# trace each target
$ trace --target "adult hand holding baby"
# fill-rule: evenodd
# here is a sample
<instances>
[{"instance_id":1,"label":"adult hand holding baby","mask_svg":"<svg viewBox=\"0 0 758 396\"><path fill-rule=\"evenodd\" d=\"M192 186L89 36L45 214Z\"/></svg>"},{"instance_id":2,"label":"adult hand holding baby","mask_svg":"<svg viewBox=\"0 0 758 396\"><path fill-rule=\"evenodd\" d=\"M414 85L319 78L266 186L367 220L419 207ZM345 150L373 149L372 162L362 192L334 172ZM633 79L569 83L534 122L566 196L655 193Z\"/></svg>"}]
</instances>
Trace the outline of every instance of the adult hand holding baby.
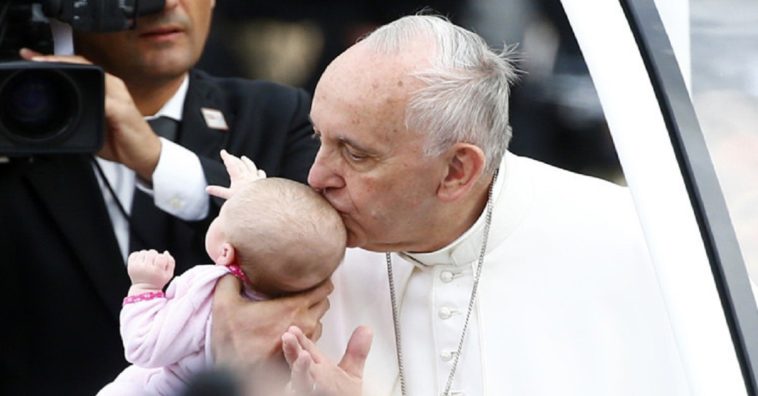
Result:
<instances>
[{"instance_id":1,"label":"adult hand holding baby","mask_svg":"<svg viewBox=\"0 0 758 396\"><path fill-rule=\"evenodd\" d=\"M308 291L274 299L255 302L249 300L241 295L242 287L241 282L232 276L226 276L217 282L213 303L212 342L213 355L217 364L228 367L241 374L245 380L250 380L250 387L275 386L275 384L262 384L260 380L272 380L271 374L286 374L284 373L272 373L270 363L280 360L282 348L281 336L292 325L298 326L310 338L316 340L321 336L321 318L329 308L327 297L333 290L332 281L327 281Z\"/></svg>"}]
</instances>

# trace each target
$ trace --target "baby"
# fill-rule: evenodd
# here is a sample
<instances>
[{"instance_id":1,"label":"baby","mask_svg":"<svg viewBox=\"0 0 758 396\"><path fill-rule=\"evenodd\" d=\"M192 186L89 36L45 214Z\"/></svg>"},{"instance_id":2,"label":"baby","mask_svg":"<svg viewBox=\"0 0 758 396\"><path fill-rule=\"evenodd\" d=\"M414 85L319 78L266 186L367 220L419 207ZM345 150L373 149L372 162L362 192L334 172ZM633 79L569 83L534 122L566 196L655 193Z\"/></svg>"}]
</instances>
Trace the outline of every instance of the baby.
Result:
<instances>
[{"instance_id":1,"label":"baby","mask_svg":"<svg viewBox=\"0 0 758 396\"><path fill-rule=\"evenodd\" d=\"M210 342L211 307L215 284L220 277L231 273L244 283L245 294L252 299L262 299L310 289L327 279L340 263L345 250L346 232L339 214L317 193L305 185L285 179L267 178L246 158L238 158L221 152L232 180L231 188L209 187L209 192L228 199L208 229L205 242L207 253L216 265L198 265L172 280L165 293L161 290L173 276L174 259L168 252L160 253L153 250L132 253L128 259L128 273L132 282L121 312L121 333L127 360L134 363L113 382L101 390L99 395L129 394L176 395L191 377L211 365Z\"/></svg>"}]
</instances>

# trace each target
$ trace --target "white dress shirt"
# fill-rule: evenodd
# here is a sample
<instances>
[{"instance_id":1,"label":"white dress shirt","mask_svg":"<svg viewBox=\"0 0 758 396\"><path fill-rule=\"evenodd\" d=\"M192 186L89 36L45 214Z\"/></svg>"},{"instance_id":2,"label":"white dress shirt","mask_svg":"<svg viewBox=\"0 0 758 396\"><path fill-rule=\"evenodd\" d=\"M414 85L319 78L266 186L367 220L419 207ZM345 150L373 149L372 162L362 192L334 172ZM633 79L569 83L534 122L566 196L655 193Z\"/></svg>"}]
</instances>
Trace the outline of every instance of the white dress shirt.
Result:
<instances>
[{"instance_id":1,"label":"white dress shirt","mask_svg":"<svg viewBox=\"0 0 758 396\"><path fill-rule=\"evenodd\" d=\"M138 179L134 171L119 163L95 157L116 197L112 196L100 174L96 173L120 249L125 262L129 251L129 224L122 214L115 199L117 199L128 214L131 208L135 185L143 191L153 196L155 205L162 210L183 220L200 220L207 215L209 208L209 200L205 188L207 184L199 158L191 151L171 141L161 137L161 151L158 163L152 177L152 186ZM187 76L171 99L154 115L146 118L147 120L163 116L181 122L184 104L190 80Z\"/></svg>"}]
</instances>

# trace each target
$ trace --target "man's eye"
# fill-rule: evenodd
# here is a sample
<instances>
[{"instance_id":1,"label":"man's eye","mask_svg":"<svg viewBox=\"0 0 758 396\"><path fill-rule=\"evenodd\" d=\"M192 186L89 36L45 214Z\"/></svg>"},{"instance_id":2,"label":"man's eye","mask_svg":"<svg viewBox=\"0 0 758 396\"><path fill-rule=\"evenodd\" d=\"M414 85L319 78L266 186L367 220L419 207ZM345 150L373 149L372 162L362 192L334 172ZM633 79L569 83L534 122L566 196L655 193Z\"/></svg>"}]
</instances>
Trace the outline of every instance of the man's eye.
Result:
<instances>
[{"instance_id":1,"label":"man's eye","mask_svg":"<svg viewBox=\"0 0 758 396\"><path fill-rule=\"evenodd\" d=\"M320 141L321 139L321 134L316 132L315 132L311 134L311 139L318 140Z\"/></svg>"},{"instance_id":2,"label":"man's eye","mask_svg":"<svg viewBox=\"0 0 758 396\"><path fill-rule=\"evenodd\" d=\"M345 149L346 156L352 161L358 162L364 160L368 157L366 155L360 154L354 152L349 149Z\"/></svg>"}]
</instances>

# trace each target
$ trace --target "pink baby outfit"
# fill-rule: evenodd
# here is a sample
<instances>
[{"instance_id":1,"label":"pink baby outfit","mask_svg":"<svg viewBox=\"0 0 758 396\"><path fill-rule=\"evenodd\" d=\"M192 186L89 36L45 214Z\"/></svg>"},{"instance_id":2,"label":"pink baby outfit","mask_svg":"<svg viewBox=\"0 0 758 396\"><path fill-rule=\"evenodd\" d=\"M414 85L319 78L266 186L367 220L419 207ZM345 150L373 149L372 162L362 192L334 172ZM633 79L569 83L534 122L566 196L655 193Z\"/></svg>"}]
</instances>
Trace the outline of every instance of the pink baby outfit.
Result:
<instances>
[{"instance_id":1,"label":"pink baby outfit","mask_svg":"<svg viewBox=\"0 0 758 396\"><path fill-rule=\"evenodd\" d=\"M198 265L172 280L165 293L147 293L125 298L120 317L120 330L127 360L134 364L122 372L118 377L99 392L97 396L128 395L177 395L193 375L213 364L210 348L212 301L214 289L218 279L230 272L244 280L244 275L238 267L228 267L216 265ZM250 298L259 300L263 298L253 293L245 293Z\"/></svg>"}]
</instances>

